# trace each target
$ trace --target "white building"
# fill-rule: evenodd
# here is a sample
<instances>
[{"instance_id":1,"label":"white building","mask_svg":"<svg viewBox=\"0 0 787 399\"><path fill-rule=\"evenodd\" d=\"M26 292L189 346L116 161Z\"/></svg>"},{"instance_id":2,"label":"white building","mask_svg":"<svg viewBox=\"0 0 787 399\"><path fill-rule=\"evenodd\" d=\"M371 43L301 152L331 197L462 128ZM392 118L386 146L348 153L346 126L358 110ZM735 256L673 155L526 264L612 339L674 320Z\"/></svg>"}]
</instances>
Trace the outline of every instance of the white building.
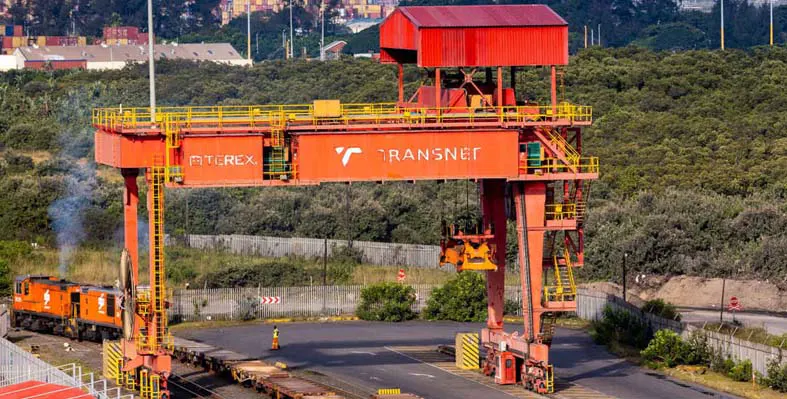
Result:
<instances>
[{"instance_id":1,"label":"white building","mask_svg":"<svg viewBox=\"0 0 787 399\"><path fill-rule=\"evenodd\" d=\"M51 63L55 69L60 64L65 68L72 67L82 67L89 70L98 70L121 69L130 63L142 63L148 61L148 45L94 45L78 47L52 46L34 47L21 47L15 50L13 54L16 60L16 68L33 67L42 63ZM156 60L167 59L180 59L196 61L208 61L233 65L249 65L250 61L243 57L228 43L206 43L202 44L160 44L154 46L154 55Z\"/></svg>"}]
</instances>

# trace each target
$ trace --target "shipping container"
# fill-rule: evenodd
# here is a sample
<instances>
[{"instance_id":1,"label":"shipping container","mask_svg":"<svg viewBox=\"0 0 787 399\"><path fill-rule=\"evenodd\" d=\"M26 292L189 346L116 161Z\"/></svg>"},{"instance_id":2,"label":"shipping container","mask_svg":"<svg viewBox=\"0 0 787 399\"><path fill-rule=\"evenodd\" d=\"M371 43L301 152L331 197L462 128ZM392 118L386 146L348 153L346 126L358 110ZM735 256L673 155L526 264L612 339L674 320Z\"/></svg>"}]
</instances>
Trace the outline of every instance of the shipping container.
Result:
<instances>
[{"instance_id":1,"label":"shipping container","mask_svg":"<svg viewBox=\"0 0 787 399\"><path fill-rule=\"evenodd\" d=\"M50 36L46 38L46 45L49 46L60 46L62 43L62 38L58 36Z\"/></svg>"},{"instance_id":2,"label":"shipping container","mask_svg":"<svg viewBox=\"0 0 787 399\"><path fill-rule=\"evenodd\" d=\"M83 36L81 36L77 38L77 45L80 46L86 46L87 44L87 38Z\"/></svg>"},{"instance_id":3,"label":"shipping container","mask_svg":"<svg viewBox=\"0 0 787 399\"><path fill-rule=\"evenodd\" d=\"M6 25L8 26L4 26L3 32L4 36L14 36L14 25Z\"/></svg>"},{"instance_id":4,"label":"shipping container","mask_svg":"<svg viewBox=\"0 0 787 399\"><path fill-rule=\"evenodd\" d=\"M13 36L20 37L24 35L23 30L23 26L19 25L16 25L15 27L14 25Z\"/></svg>"},{"instance_id":5,"label":"shipping container","mask_svg":"<svg viewBox=\"0 0 787 399\"><path fill-rule=\"evenodd\" d=\"M47 44L47 38L44 36L38 36L36 40L36 44L40 47L46 46Z\"/></svg>"},{"instance_id":6,"label":"shipping container","mask_svg":"<svg viewBox=\"0 0 787 399\"><path fill-rule=\"evenodd\" d=\"M123 38L122 38L118 40L119 43L117 44L122 45L128 45L129 43L129 39Z\"/></svg>"},{"instance_id":7,"label":"shipping container","mask_svg":"<svg viewBox=\"0 0 787 399\"><path fill-rule=\"evenodd\" d=\"M16 36L12 38L12 48L14 48L23 47L28 45L26 36L25 37Z\"/></svg>"},{"instance_id":8,"label":"shipping container","mask_svg":"<svg viewBox=\"0 0 787 399\"><path fill-rule=\"evenodd\" d=\"M29 69L44 70L51 70L74 69L86 69L86 60L52 60L50 61L25 61L24 66Z\"/></svg>"},{"instance_id":9,"label":"shipping container","mask_svg":"<svg viewBox=\"0 0 787 399\"><path fill-rule=\"evenodd\" d=\"M3 37L2 40L2 49L6 50L7 49L12 49L14 48L13 39L15 38L11 37Z\"/></svg>"},{"instance_id":10,"label":"shipping container","mask_svg":"<svg viewBox=\"0 0 787 399\"><path fill-rule=\"evenodd\" d=\"M433 180L479 178L512 178L518 176L518 132L513 130L492 130L483 132L451 131L428 133L387 133L365 134L304 134L297 136L297 153L293 156L297 161L298 178L301 182L415 180L428 179Z\"/></svg>"}]
</instances>

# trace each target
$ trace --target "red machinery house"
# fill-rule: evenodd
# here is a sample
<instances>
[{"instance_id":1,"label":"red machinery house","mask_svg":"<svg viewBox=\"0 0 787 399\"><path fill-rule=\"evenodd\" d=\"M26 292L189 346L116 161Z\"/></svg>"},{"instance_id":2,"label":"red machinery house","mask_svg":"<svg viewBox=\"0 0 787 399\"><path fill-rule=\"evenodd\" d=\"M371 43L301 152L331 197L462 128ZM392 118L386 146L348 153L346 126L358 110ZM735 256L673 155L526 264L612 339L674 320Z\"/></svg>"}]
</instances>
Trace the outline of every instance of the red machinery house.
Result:
<instances>
[{"instance_id":1,"label":"red machinery house","mask_svg":"<svg viewBox=\"0 0 787 399\"><path fill-rule=\"evenodd\" d=\"M403 89L402 64L416 64L420 67L433 68L437 90L432 86L423 86L417 94L419 106L457 108L456 90L441 90L441 68L468 68L465 74L477 67L498 67L498 87L488 86L491 82L491 70L487 71L487 87L470 84L465 89L469 95L493 95L491 106L514 105L513 83L507 91L502 88L502 67L561 65L568 65L568 23L546 5L506 5L502 6L418 6L397 8L380 26L381 63L396 63L400 65L399 92L399 101L404 102Z\"/></svg>"}]
</instances>

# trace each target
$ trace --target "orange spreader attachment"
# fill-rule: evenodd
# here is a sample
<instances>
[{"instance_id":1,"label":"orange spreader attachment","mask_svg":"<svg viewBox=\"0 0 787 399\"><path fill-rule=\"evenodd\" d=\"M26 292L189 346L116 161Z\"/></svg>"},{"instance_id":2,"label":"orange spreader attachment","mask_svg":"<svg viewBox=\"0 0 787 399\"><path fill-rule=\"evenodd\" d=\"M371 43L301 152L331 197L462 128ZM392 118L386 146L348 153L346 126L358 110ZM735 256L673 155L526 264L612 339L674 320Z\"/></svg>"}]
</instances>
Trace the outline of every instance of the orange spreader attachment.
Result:
<instances>
[{"instance_id":1,"label":"orange spreader attachment","mask_svg":"<svg viewBox=\"0 0 787 399\"><path fill-rule=\"evenodd\" d=\"M482 271L486 271L490 270L495 271L498 267L495 261L496 246L493 242L495 236L491 233L491 229L485 229L484 234L466 235L461 231L454 235L447 236L441 239L440 248L440 267L449 264L454 265L458 271L471 270Z\"/></svg>"}]
</instances>

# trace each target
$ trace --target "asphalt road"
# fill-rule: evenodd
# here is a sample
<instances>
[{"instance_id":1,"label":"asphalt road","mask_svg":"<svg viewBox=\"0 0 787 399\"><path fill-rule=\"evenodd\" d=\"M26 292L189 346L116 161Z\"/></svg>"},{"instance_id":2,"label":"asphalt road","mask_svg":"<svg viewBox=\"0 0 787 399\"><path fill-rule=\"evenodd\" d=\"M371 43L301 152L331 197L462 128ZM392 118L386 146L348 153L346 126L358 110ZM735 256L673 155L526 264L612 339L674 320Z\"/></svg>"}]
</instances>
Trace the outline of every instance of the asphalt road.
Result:
<instances>
[{"instance_id":1,"label":"asphalt road","mask_svg":"<svg viewBox=\"0 0 787 399\"><path fill-rule=\"evenodd\" d=\"M745 326L752 327L763 327L772 334L777 335L787 334L787 317L782 317L773 315L742 312L736 312L735 319L741 321ZM705 310L680 309L682 321L701 324L702 322L715 323L719 323L719 310ZM729 312L725 310L724 315L724 320L730 323L733 319L733 315Z\"/></svg>"},{"instance_id":2,"label":"asphalt road","mask_svg":"<svg viewBox=\"0 0 787 399\"><path fill-rule=\"evenodd\" d=\"M372 392L379 388L399 387L426 398L443 399L456 398L511 399L510 395L451 374L394 352L388 347L451 344L456 332L479 331L481 324L417 321L397 324L361 322L333 323L296 323L280 325L282 350L274 352L269 350L272 326L261 324L223 328L183 331L178 335L238 352L275 361L283 361L291 367L308 368ZM674 380L635 366L611 355L601 346L595 345L584 332L559 328L553 342L552 359L558 376L603 393L625 399L687 399L730 398L715 392Z\"/></svg>"}]
</instances>

